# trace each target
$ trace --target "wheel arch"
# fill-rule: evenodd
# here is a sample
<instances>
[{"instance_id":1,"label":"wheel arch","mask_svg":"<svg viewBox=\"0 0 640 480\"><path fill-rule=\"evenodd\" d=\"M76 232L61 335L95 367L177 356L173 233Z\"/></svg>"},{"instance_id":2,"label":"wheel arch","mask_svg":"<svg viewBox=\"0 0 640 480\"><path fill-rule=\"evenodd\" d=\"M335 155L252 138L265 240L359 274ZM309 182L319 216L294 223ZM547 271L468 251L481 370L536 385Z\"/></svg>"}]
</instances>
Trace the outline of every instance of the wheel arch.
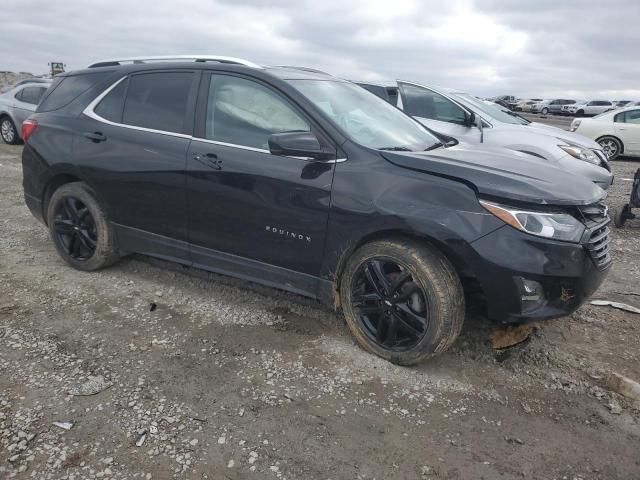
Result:
<instances>
[{"instance_id":1,"label":"wheel arch","mask_svg":"<svg viewBox=\"0 0 640 480\"><path fill-rule=\"evenodd\" d=\"M605 138L612 138L616 140L619 144L621 148L620 153L620 154L624 153L624 143L617 135L611 134L607 134L599 136L594 140L599 143L599 141Z\"/></svg>"},{"instance_id":2,"label":"wheel arch","mask_svg":"<svg viewBox=\"0 0 640 480\"><path fill-rule=\"evenodd\" d=\"M356 251L364 245L379 240L394 240L415 241L424 243L435 249L447 258L451 263L459 277L465 291L465 296L469 294L482 291L474 273L459 254L444 242L432 236L408 229L398 228L389 228L368 233L360 238L344 251L337 263L334 275L332 304L337 308L341 307L341 302L339 292L342 279L345 268L349 260Z\"/></svg>"},{"instance_id":3,"label":"wheel arch","mask_svg":"<svg viewBox=\"0 0 640 480\"><path fill-rule=\"evenodd\" d=\"M60 173L55 175L45 184L42 195L42 213L45 224L47 223L47 213L49 202L54 192L65 184L76 182L84 182L83 180L75 175L68 173Z\"/></svg>"}]
</instances>

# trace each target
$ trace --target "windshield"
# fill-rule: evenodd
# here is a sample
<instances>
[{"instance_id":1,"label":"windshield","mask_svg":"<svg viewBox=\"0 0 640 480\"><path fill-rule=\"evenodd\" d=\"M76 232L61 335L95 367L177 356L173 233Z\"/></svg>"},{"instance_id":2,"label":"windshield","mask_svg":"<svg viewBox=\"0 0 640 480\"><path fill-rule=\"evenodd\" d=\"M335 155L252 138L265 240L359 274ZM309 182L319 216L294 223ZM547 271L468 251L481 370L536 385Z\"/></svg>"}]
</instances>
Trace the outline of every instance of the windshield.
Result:
<instances>
[{"instance_id":1,"label":"windshield","mask_svg":"<svg viewBox=\"0 0 640 480\"><path fill-rule=\"evenodd\" d=\"M493 119L503 123L525 125L530 123L529 121L508 110L498 106L488 104L483 101L478 99L471 95L464 93L451 93L452 96L460 101L468 107L481 113L489 117L489 119Z\"/></svg>"},{"instance_id":2,"label":"windshield","mask_svg":"<svg viewBox=\"0 0 640 480\"><path fill-rule=\"evenodd\" d=\"M421 151L439 144L439 140L418 123L402 112L374 94L354 84L342 81L322 80L289 80L289 82L324 112L354 141L369 148L394 150Z\"/></svg>"}]
</instances>

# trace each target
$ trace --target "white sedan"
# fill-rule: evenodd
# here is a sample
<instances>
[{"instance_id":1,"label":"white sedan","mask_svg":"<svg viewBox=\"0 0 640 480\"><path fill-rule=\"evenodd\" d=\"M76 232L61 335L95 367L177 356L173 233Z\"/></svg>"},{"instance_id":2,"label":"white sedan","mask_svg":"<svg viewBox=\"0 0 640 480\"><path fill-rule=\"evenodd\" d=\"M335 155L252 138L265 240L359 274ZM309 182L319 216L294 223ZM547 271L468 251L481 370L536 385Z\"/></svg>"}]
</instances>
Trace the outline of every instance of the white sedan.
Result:
<instances>
[{"instance_id":1,"label":"white sedan","mask_svg":"<svg viewBox=\"0 0 640 480\"><path fill-rule=\"evenodd\" d=\"M592 118L573 119L570 131L581 134L598 142L611 161L622 154L630 156L640 156L640 106L633 106L604 113Z\"/></svg>"}]
</instances>

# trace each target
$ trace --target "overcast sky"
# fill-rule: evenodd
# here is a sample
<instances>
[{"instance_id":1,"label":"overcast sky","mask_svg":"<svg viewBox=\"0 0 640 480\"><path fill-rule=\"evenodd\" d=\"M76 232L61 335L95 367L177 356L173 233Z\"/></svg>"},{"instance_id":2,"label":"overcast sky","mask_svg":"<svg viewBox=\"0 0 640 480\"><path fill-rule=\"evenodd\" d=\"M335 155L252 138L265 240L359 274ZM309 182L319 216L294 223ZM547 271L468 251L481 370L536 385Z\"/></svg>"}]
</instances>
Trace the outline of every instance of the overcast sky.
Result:
<instances>
[{"instance_id":1,"label":"overcast sky","mask_svg":"<svg viewBox=\"0 0 640 480\"><path fill-rule=\"evenodd\" d=\"M454 0L434 2L425 0L185 0L176 3L163 0L4 0L0 13L0 70L46 72L49 61L64 61L68 70L81 68L92 62L113 57L196 53L238 56L263 64L293 64L315 67L349 79L404 79L416 82L463 89L479 95L512 94L523 97L593 97L640 100L640 0L534 0Z\"/></svg>"}]
</instances>

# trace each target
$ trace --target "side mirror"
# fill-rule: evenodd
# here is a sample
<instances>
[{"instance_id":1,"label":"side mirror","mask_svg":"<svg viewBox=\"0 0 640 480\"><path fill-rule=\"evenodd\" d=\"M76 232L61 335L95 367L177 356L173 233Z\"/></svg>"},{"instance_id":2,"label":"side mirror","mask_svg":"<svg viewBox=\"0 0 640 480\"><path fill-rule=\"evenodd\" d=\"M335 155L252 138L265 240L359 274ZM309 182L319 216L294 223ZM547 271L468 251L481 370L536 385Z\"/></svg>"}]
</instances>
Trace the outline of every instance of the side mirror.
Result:
<instances>
[{"instance_id":1,"label":"side mirror","mask_svg":"<svg viewBox=\"0 0 640 480\"><path fill-rule=\"evenodd\" d=\"M295 132L288 132L273 134L269 137L268 141L270 153L274 155L297 157L301 157L318 160L322 159L326 156L316 136L311 132L305 132L297 131Z\"/></svg>"},{"instance_id":2,"label":"side mirror","mask_svg":"<svg viewBox=\"0 0 640 480\"><path fill-rule=\"evenodd\" d=\"M465 110L464 112L465 118L464 122L465 126L470 127L476 126L476 116L474 112L470 112Z\"/></svg>"}]
</instances>

